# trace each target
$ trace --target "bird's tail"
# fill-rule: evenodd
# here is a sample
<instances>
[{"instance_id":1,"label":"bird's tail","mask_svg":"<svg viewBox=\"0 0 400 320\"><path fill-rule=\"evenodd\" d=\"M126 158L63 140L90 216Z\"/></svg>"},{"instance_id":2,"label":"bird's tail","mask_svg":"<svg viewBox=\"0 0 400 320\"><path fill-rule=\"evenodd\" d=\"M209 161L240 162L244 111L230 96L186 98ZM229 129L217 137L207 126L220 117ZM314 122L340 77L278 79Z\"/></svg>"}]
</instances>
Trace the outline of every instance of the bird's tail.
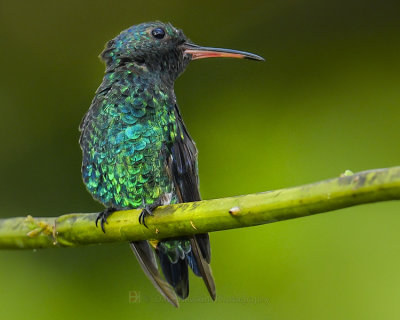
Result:
<instances>
[{"instance_id":1,"label":"bird's tail","mask_svg":"<svg viewBox=\"0 0 400 320\"><path fill-rule=\"evenodd\" d=\"M202 277L213 300L215 300L216 296L215 285L211 269L209 265L210 261L210 247L208 234L202 234L182 239L165 240L158 243L156 252L159 258L161 268L166 280L174 289L176 293L180 298L185 299L189 293L188 265L196 275Z\"/></svg>"},{"instance_id":2,"label":"bird's tail","mask_svg":"<svg viewBox=\"0 0 400 320\"><path fill-rule=\"evenodd\" d=\"M208 234L200 234L188 238L164 240L159 242L156 249L162 271L166 280L163 279L159 271L154 251L147 241L143 241L131 242L130 245L141 267L149 279L158 291L173 305L177 307L179 306L177 295L182 299L188 298L189 290L189 284L188 265L192 269L195 275L202 277L204 281L212 299L215 300L216 294L214 281L210 265L210 247Z\"/></svg>"},{"instance_id":3,"label":"bird's tail","mask_svg":"<svg viewBox=\"0 0 400 320\"><path fill-rule=\"evenodd\" d=\"M157 253L162 271L166 280L173 288L178 296L182 299L188 298L189 290L188 261L187 256L191 252L189 240L169 240L165 241L158 242L156 253Z\"/></svg>"},{"instance_id":4,"label":"bird's tail","mask_svg":"<svg viewBox=\"0 0 400 320\"><path fill-rule=\"evenodd\" d=\"M139 241L135 242L130 243L131 248L135 255L141 267L147 276L155 287L170 303L176 307L178 307L179 303L174 291L171 287L167 282L163 280L158 270L158 267L154 252L154 251L151 247L147 241Z\"/></svg>"}]
</instances>

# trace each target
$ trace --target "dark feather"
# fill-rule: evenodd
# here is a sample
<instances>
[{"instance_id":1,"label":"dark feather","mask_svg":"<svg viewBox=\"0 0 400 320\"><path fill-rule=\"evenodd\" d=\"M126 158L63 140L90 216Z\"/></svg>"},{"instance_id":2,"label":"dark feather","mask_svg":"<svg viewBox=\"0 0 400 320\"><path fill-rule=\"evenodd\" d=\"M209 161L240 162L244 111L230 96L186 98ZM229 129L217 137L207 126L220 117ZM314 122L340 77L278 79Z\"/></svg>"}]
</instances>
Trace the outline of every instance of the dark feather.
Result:
<instances>
[{"instance_id":1,"label":"dark feather","mask_svg":"<svg viewBox=\"0 0 400 320\"><path fill-rule=\"evenodd\" d=\"M176 263L171 263L169 259L167 254L164 253L157 249L158 258L159 256L160 265L163 271L163 273L167 281L174 289L176 293L179 297L183 299L187 298L189 291L188 265L187 259L180 259L179 257Z\"/></svg>"},{"instance_id":2,"label":"dark feather","mask_svg":"<svg viewBox=\"0 0 400 320\"><path fill-rule=\"evenodd\" d=\"M196 240L199 245L201 252L204 258L207 262L209 265L211 261L211 251L209 238L209 234L207 233L204 234L199 234L195 235Z\"/></svg>"},{"instance_id":3,"label":"dark feather","mask_svg":"<svg viewBox=\"0 0 400 320\"><path fill-rule=\"evenodd\" d=\"M181 202L191 202L201 200L199 189L199 184L197 162L197 149L194 142L187 131L177 106L175 106L175 112L178 125L178 135L171 147L171 156L167 164L167 168L172 176L180 203ZM211 269L209 265L211 259L210 244L208 234L201 234L190 237L192 249L193 259L189 258L189 264L196 275L201 275L205 283L212 298L215 299L216 295L215 290L215 285Z\"/></svg>"},{"instance_id":4,"label":"dark feather","mask_svg":"<svg viewBox=\"0 0 400 320\"><path fill-rule=\"evenodd\" d=\"M158 267L153 249L152 249L147 241L139 241L135 242L131 242L130 245L138 261L144 272L149 279L156 288L170 303L176 307L178 307L179 303L174 291L171 287L167 282L163 280L158 270Z\"/></svg>"},{"instance_id":5,"label":"dark feather","mask_svg":"<svg viewBox=\"0 0 400 320\"><path fill-rule=\"evenodd\" d=\"M190 267L196 276L202 277L201 276L200 270L197 263L197 262L193 253L193 251L192 251L188 253L187 256L188 263Z\"/></svg>"},{"instance_id":6,"label":"dark feather","mask_svg":"<svg viewBox=\"0 0 400 320\"><path fill-rule=\"evenodd\" d=\"M203 257L199 246L196 238L194 237L193 236L190 240L191 244L191 248L194 256L196 260L198 268L205 284L212 299L215 300L216 298L216 291L214 279L212 273L211 267Z\"/></svg>"}]
</instances>

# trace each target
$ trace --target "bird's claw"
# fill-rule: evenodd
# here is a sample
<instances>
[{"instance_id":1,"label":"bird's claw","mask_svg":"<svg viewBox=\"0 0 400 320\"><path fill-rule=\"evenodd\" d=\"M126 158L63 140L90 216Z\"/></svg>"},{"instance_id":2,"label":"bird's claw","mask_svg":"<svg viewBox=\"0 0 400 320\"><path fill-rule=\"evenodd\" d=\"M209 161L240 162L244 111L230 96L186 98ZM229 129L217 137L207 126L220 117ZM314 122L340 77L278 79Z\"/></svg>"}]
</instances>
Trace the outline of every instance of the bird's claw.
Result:
<instances>
[{"instance_id":1,"label":"bird's claw","mask_svg":"<svg viewBox=\"0 0 400 320\"><path fill-rule=\"evenodd\" d=\"M107 218L114 212L117 210L113 208L108 208L99 213L96 219L95 224L97 228L98 226L98 222L100 219L100 225L103 232L105 233L105 229L104 225L105 223L108 224Z\"/></svg>"},{"instance_id":2,"label":"bird's claw","mask_svg":"<svg viewBox=\"0 0 400 320\"><path fill-rule=\"evenodd\" d=\"M147 229L148 227L145 222L145 218L150 215L151 217L153 214L152 210L153 211L154 209L149 206L145 206L139 215L139 223L144 225Z\"/></svg>"}]
</instances>

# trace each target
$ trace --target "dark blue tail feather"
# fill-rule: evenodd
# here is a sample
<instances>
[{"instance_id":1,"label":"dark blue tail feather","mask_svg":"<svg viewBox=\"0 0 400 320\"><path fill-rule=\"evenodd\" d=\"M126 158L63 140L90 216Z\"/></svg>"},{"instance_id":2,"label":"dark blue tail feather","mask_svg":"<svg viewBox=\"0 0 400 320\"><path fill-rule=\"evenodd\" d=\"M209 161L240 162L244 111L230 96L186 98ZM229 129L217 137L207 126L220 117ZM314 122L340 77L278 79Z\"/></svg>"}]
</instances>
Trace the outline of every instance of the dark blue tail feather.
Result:
<instances>
[{"instance_id":1,"label":"dark blue tail feather","mask_svg":"<svg viewBox=\"0 0 400 320\"><path fill-rule=\"evenodd\" d=\"M187 255L187 257L188 263L190 267L194 273L195 275L200 277L201 275L200 271L195 258L192 251Z\"/></svg>"},{"instance_id":2,"label":"dark blue tail feather","mask_svg":"<svg viewBox=\"0 0 400 320\"><path fill-rule=\"evenodd\" d=\"M163 253L161 250L157 250L157 253L162 271L166 280L174 289L177 295L182 299L188 298L189 290L188 263L188 261L186 258L182 259L179 258L176 263L172 263L169 258L167 254Z\"/></svg>"}]
</instances>

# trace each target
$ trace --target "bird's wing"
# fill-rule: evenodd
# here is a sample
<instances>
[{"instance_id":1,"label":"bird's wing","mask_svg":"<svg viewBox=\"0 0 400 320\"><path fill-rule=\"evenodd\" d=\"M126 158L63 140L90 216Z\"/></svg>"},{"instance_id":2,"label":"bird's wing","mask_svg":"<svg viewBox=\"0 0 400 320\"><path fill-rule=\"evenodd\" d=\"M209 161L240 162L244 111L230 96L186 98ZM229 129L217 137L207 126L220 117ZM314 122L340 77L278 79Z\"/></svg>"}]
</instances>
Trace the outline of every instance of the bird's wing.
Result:
<instances>
[{"instance_id":1,"label":"bird's wing","mask_svg":"<svg viewBox=\"0 0 400 320\"><path fill-rule=\"evenodd\" d=\"M130 243L131 248L135 255L139 263L146 275L150 280L156 289L172 304L176 307L178 307L179 303L176 295L172 287L164 280L162 278L158 270L158 266L156 260L154 252L150 245L147 241L137 241Z\"/></svg>"},{"instance_id":2,"label":"bird's wing","mask_svg":"<svg viewBox=\"0 0 400 320\"><path fill-rule=\"evenodd\" d=\"M199 189L199 183L197 161L197 149L194 142L187 131L177 106L175 106L175 114L178 124L178 133L176 138L171 147L171 156L167 164L167 167L173 179L177 194L180 202L191 202L201 200ZM209 239L208 234L201 234L190 237L192 249L200 273L212 298L215 299L216 296L215 285L210 265L209 265L211 256Z\"/></svg>"},{"instance_id":3,"label":"bird's wing","mask_svg":"<svg viewBox=\"0 0 400 320\"><path fill-rule=\"evenodd\" d=\"M177 130L178 130L176 138L171 147L171 159L167 165L171 174L181 202L189 202L201 200L199 189L199 183L197 163L197 156L198 152L194 142L190 136L185 126L177 106L176 105L174 110L175 114L175 117L177 121Z\"/></svg>"}]
</instances>

